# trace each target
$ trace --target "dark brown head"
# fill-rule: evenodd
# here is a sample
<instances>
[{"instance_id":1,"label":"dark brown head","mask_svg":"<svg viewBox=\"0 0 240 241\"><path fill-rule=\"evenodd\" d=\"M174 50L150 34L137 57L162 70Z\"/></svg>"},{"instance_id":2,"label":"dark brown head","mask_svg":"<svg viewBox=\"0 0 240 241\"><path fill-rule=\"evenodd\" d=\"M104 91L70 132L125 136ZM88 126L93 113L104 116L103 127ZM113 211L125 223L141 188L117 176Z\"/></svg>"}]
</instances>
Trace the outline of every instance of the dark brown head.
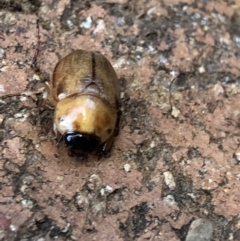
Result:
<instances>
[{"instance_id":1,"label":"dark brown head","mask_svg":"<svg viewBox=\"0 0 240 241\"><path fill-rule=\"evenodd\" d=\"M67 132L64 137L65 143L70 149L74 151L76 150L80 150L86 153L89 153L97 149L97 148L101 143L101 142L100 138L94 135L88 134L82 134L78 132Z\"/></svg>"}]
</instances>

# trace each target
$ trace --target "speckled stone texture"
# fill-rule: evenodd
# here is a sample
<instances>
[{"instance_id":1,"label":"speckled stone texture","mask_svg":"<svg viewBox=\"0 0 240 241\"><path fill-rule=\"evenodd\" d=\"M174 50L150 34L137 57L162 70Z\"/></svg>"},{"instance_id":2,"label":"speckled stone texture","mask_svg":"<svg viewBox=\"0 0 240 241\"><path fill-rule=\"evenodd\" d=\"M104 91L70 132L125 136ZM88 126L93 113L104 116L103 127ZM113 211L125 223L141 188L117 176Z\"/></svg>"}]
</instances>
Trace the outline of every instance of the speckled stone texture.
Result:
<instances>
[{"instance_id":1,"label":"speckled stone texture","mask_svg":"<svg viewBox=\"0 0 240 241\"><path fill-rule=\"evenodd\" d=\"M0 197L0 239L10 241L87 240L128 241L137 240L186 241L201 234L209 223L207 240L219 241L240 240L240 85L239 53L240 49L240 1L146 0L132 0L80 1L70 0L20 1L0 0ZM68 156L68 151L62 142L58 147L52 139L53 111L44 97L45 82L48 82L59 59L76 49L98 50L109 59L118 74L122 89L120 131L109 158L99 159L92 155L86 160ZM198 221L201 228L193 228Z\"/></svg>"}]
</instances>

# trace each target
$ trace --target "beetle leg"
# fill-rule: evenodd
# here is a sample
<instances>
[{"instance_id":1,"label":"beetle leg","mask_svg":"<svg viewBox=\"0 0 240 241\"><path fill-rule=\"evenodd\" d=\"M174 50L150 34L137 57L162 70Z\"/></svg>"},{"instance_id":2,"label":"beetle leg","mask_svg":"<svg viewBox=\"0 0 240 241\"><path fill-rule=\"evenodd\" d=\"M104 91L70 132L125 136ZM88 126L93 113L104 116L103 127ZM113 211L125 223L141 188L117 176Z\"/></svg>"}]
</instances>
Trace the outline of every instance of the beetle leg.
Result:
<instances>
[{"instance_id":1,"label":"beetle leg","mask_svg":"<svg viewBox=\"0 0 240 241\"><path fill-rule=\"evenodd\" d=\"M53 140L57 141L56 142L56 146L60 145L58 144L63 140L63 136L65 135L60 134L57 130L55 125L54 123L53 130L54 135Z\"/></svg>"},{"instance_id":2,"label":"beetle leg","mask_svg":"<svg viewBox=\"0 0 240 241\"><path fill-rule=\"evenodd\" d=\"M55 140L57 140L56 145L57 147L59 144L63 139L63 135L60 135L62 136L58 139Z\"/></svg>"},{"instance_id":3,"label":"beetle leg","mask_svg":"<svg viewBox=\"0 0 240 241\"><path fill-rule=\"evenodd\" d=\"M53 140L58 140L58 136L59 134L57 130L55 123L53 126L53 133L54 135Z\"/></svg>"},{"instance_id":4,"label":"beetle leg","mask_svg":"<svg viewBox=\"0 0 240 241\"><path fill-rule=\"evenodd\" d=\"M119 135L119 130L120 126L119 128L120 124L121 111L119 110L117 114L117 120L114 132L114 135L115 137Z\"/></svg>"},{"instance_id":5,"label":"beetle leg","mask_svg":"<svg viewBox=\"0 0 240 241\"><path fill-rule=\"evenodd\" d=\"M49 104L50 102L49 107L51 106L51 108L57 104L56 101L53 96L51 92L51 88L52 88L48 82L45 82L45 89L46 89L44 93L44 99L48 100Z\"/></svg>"},{"instance_id":6,"label":"beetle leg","mask_svg":"<svg viewBox=\"0 0 240 241\"><path fill-rule=\"evenodd\" d=\"M113 145L113 143L115 134L113 131L113 133L105 143L103 143L102 148L100 151L100 158L102 155L107 158L108 157L110 157L110 151Z\"/></svg>"}]
</instances>

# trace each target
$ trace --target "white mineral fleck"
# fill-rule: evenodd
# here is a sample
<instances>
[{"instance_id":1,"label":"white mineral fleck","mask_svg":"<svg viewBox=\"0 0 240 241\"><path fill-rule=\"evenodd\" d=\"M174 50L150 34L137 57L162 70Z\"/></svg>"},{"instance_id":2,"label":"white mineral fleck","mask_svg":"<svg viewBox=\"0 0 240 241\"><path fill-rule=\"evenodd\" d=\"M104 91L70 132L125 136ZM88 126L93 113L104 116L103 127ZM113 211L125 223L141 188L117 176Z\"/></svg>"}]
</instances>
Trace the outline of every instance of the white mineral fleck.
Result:
<instances>
[{"instance_id":1,"label":"white mineral fleck","mask_svg":"<svg viewBox=\"0 0 240 241\"><path fill-rule=\"evenodd\" d=\"M178 109L174 106L173 105L171 115L176 118L177 118L180 113L180 110Z\"/></svg>"},{"instance_id":2,"label":"white mineral fleck","mask_svg":"<svg viewBox=\"0 0 240 241\"><path fill-rule=\"evenodd\" d=\"M174 178L171 172L167 171L163 173L164 177L165 184L172 190L175 189L176 185L175 180L174 182Z\"/></svg>"},{"instance_id":3,"label":"white mineral fleck","mask_svg":"<svg viewBox=\"0 0 240 241\"><path fill-rule=\"evenodd\" d=\"M80 28L81 27L88 29L91 28L92 22L91 16L88 16L86 20L80 24Z\"/></svg>"},{"instance_id":4,"label":"white mineral fleck","mask_svg":"<svg viewBox=\"0 0 240 241\"><path fill-rule=\"evenodd\" d=\"M131 168L131 165L127 163L127 164L124 165L124 168L125 172L130 172Z\"/></svg>"},{"instance_id":5,"label":"white mineral fleck","mask_svg":"<svg viewBox=\"0 0 240 241\"><path fill-rule=\"evenodd\" d=\"M5 92L4 86L0 84L0 92Z\"/></svg>"}]
</instances>

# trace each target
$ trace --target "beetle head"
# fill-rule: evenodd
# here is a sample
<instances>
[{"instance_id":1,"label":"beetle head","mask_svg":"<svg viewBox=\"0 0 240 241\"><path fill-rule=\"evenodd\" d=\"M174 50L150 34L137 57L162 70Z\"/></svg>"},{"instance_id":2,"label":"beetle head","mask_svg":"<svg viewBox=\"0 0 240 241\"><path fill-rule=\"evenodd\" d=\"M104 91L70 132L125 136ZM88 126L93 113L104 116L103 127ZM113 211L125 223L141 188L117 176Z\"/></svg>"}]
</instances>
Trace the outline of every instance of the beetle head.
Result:
<instances>
[{"instance_id":1,"label":"beetle head","mask_svg":"<svg viewBox=\"0 0 240 241\"><path fill-rule=\"evenodd\" d=\"M69 132L64 135L65 144L73 150L80 150L84 152L91 152L93 151L100 145L101 141L97 136L89 134L84 134L77 132Z\"/></svg>"}]
</instances>

